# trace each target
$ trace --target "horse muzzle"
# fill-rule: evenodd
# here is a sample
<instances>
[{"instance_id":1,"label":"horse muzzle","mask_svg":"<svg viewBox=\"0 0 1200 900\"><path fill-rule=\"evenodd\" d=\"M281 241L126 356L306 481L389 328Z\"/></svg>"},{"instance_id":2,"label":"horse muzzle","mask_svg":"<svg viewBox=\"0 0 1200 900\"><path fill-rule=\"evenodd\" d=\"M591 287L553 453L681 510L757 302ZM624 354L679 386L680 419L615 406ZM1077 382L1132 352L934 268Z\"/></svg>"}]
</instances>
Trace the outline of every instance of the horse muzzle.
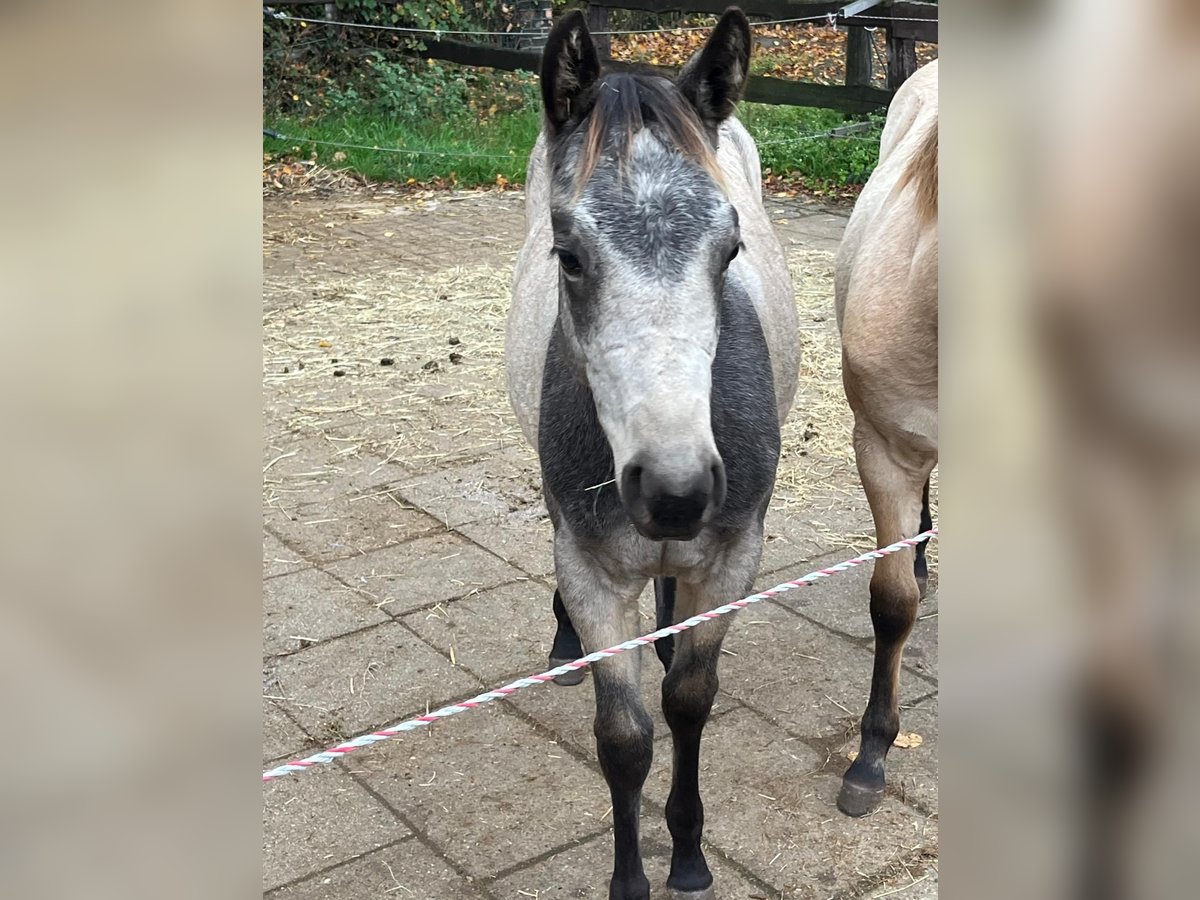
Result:
<instances>
[{"instance_id":1,"label":"horse muzzle","mask_svg":"<svg viewBox=\"0 0 1200 900\"><path fill-rule=\"evenodd\" d=\"M706 463L681 471L675 467L669 469L644 458L636 458L623 468L619 488L623 504L639 533L652 541L691 541L723 506L726 493L725 467L718 456Z\"/></svg>"}]
</instances>

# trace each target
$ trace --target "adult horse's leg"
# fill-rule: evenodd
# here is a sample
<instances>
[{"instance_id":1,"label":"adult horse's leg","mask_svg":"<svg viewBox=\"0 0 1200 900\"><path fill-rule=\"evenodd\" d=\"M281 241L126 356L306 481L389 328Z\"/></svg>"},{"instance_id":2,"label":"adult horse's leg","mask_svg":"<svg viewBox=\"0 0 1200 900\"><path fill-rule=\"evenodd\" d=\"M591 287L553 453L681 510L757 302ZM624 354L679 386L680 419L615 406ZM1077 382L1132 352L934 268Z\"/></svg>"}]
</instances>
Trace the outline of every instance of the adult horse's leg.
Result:
<instances>
[{"instance_id":1,"label":"adult horse's leg","mask_svg":"<svg viewBox=\"0 0 1200 900\"><path fill-rule=\"evenodd\" d=\"M699 900L713 897L713 878L701 849L704 813L699 787L699 757L701 737L719 685L717 670L721 645L730 620L725 616L679 634L672 664L662 684L663 713L672 733L673 747L672 785L666 805L666 821L672 837L672 856L667 885L676 900ZM675 621L679 621L750 592L761 551L761 532L756 539L749 534L740 551L729 555L739 557L715 582L699 585L678 581Z\"/></svg>"},{"instance_id":2,"label":"adult horse's leg","mask_svg":"<svg viewBox=\"0 0 1200 900\"><path fill-rule=\"evenodd\" d=\"M650 768L653 749L653 722L640 697L640 650L632 651L592 664L596 703L594 726L599 763L610 790L614 832L614 866L609 891L609 900L649 900L649 883L644 872L639 843L639 823L642 788ZM597 649L613 646L638 634L637 600L645 583L645 578L616 582L567 540L556 534L556 571L564 607L585 645Z\"/></svg>"},{"instance_id":3,"label":"adult horse's leg","mask_svg":"<svg viewBox=\"0 0 1200 900\"><path fill-rule=\"evenodd\" d=\"M549 661L551 669L580 658L584 653L580 639L573 625L563 602L560 590L556 589L553 600L553 608L557 625ZM586 675L587 669L580 669L568 673L556 676L553 681L558 685L567 686L579 685Z\"/></svg>"},{"instance_id":4,"label":"adult horse's leg","mask_svg":"<svg viewBox=\"0 0 1200 900\"><path fill-rule=\"evenodd\" d=\"M928 567L926 558L927 540L917 546L914 570L919 590L919 597L924 598L927 592L928 578ZM930 482L927 477L924 487L919 529L922 533L932 528L932 520L929 501Z\"/></svg>"},{"instance_id":5,"label":"adult horse's leg","mask_svg":"<svg viewBox=\"0 0 1200 900\"><path fill-rule=\"evenodd\" d=\"M870 695L862 721L859 755L845 774L838 802L839 809L850 816L863 816L874 810L884 798L886 754L899 731L898 681L903 645L915 622L920 595L912 551L904 551L876 560L870 584L870 610L875 637L874 664ZM856 460L874 520L878 546L883 546L916 534L921 521L921 492L934 463L932 455L912 452L887 442L860 416L853 431Z\"/></svg>"}]
</instances>

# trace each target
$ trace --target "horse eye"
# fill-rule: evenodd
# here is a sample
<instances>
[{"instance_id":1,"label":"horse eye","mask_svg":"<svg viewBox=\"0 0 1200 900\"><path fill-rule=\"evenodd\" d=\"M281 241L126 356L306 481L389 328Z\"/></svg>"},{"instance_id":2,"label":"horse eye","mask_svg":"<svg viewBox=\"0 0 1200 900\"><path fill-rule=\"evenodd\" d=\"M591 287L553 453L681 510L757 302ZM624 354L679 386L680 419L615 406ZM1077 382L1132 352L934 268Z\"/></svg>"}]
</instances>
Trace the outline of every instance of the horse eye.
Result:
<instances>
[{"instance_id":1,"label":"horse eye","mask_svg":"<svg viewBox=\"0 0 1200 900\"><path fill-rule=\"evenodd\" d=\"M556 250L562 271L569 277L577 277L582 274L582 266L578 258L573 254L564 250Z\"/></svg>"},{"instance_id":2,"label":"horse eye","mask_svg":"<svg viewBox=\"0 0 1200 900\"><path fill-rule=\"evenodd\" d=\"M733 248L728 257L725 263L725 268L728 268L729 266L738 255L743 244L739 241Z\"/></svg>"}]
</instances>

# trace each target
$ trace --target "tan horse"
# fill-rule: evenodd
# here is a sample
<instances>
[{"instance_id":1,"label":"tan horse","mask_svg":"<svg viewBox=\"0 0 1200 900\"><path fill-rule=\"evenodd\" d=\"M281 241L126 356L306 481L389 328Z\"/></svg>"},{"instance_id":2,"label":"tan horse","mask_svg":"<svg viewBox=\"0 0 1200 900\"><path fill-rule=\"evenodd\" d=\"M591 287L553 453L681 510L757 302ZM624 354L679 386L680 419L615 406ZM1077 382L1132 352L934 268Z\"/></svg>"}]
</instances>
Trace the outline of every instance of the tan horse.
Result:
<instances>
[{"instance_id":1,"label":"tan horse","mask_svg":"<svg viewBox=\"0 0 1200 900\"><path fill-rule=\"evenodd\" d=\"M842 338L844 388L855 418L853 438L857 465L872 512L879 546L889 544L930 527L928 497L929 477L937 461L938 352L938 149L937 64L935 60L912 76L894 96L882 137L879 164L858 199L837 258L835 287L837 316ZM885 788L884 759L899 730L898 678L903 646L914 623L927 576L923 543L915 553L898 553L876 561L870 585L870 609L876 641L871 693L862 721L860 753L844 777L838 807L850 816L866 815L880 804Z\"/></svg>"}]
</instances>

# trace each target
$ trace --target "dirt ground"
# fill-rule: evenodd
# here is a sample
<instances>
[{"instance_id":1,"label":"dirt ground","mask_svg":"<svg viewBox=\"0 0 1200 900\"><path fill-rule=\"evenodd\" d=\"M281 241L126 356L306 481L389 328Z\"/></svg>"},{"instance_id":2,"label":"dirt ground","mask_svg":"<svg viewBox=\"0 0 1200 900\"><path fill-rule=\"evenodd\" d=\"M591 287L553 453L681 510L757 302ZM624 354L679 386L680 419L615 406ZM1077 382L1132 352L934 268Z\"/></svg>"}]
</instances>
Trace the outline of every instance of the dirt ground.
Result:
<instances>
[{"instance_id":1,"label":"dirt ground","mask_svg":"<svg viewBox=\"0 0 1200 900\"><path fill-rule=\"evenodd\" d=\"M502 341L511 269L524 224L520 192L409 195L377 190L281 194L264 200L264 767L326 748L330 744L544 668L553 633L550 528L541 500L536 459L518 430L504 394ZM889 796L879 811L863 821L843 817L833 804L869 688L871 636L864 567L738 614L726 644L721 689L701 754L707 849L720 899L937 896L937 592L931 591L905 655L903 730L920 735L919 747L895 748L889 757ZM274 898L604 898L611 861L609 803L591 738L591 687L572 688L549 686L366 749L335 764L264 786L264 891ZM793 200L768 202L792 264L804 346L800 393L788 424L759 585L770 586L872 546L871 522L853 467L832 307L832 262L846 214ZM656 704L661 667L647 653L643 690L656 719L656 759L645 793L642 840L655 896L663 896L670 842L662 817L669 781L670 737Z\"/></svg>"}]
</instances>

